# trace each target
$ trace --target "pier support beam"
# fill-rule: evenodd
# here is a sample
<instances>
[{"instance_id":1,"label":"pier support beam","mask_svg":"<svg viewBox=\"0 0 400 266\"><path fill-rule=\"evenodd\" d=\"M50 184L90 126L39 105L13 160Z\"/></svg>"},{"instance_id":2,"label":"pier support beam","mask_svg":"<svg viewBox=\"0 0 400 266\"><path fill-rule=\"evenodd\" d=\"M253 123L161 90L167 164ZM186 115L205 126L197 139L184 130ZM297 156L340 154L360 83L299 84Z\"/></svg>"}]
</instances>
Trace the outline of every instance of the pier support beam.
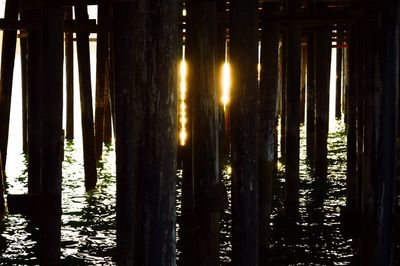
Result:
<instances>
[{"instance_id":1,"label":"pier support beam","mask_svg":"<svg viewBox=\"0 0 400 266\"><path fill-rule=\"evenodd\" d=\"M315 78L316 82L316 145L315 168L315 174L316 178L326 179L327 175L327 142L329 126L329 99L330 77L331 51L331 28L324 28L317 31L317 37L319 41L316 44L316 69L316 74Z\"/></svg>"},{"instance_id":2,"label":"pier support beam","mask_svg":"<svg viewBox=\"0 0 400 266\"><path fill-rule=\"evenodd\" d=\"M3 32L2 48L1 53L0 85L0 148L3 170L5 172L8 143L9 126L11 101L12 87L14 64L16 47L17 31L15 30L8 30ZM4 18L11 21L14 20L18 20L18 15L19 5L18 1L8 0L6 1Z\"/></svg>"},{"instance_id":3,"label":"pier support beam","mask_svg":"<svg viewBox=\"0 0 400 266\"><path fill-rule=\"evenodd\" d=\"M339 47L337 48L336 49L336 88L335 109L335 116L337 120L341 120L342 111L342 107L341 109L342 104L342 100L343 74L343 48ZM340 42L341 39L338 31L338 44L342 43Z\"/></svg>"},{"instance_id":4,"label":"pier support beam","mask_svg":"<svg viewBox=\"0 0 400 266\"><path fill-rule=\"evenodd\" d=\"M232 169L232 252L232 265L258 265L258 136L257 132L258 110L257 84L258 16L258 1L239 0L231 2L231 49L232 85L231 111Z\"/></svg>"},{"instance_id":5,"label":"pier support beam","mask_svg":"<svg viewBox=\"0 0 400 266\"><path fill-rule=\"evenodd\" d=\"M41 136L42 150L42 161L41 204L42 209L40 227L40 265L59 265L61 254L61 183L62 171L61 164L63 160L63 149L64 139L62 127L63 93L63 20L64 16L62 7L46 7L43 11L43 49L41 52L43 59L43 104L41 107L41 122L42 132Z\"/></svg>"},{"instance_id":6,"label":"pier support beam","mask_svg":"<svg viewBox=\"0 0 400 266\"><path fill-rule=\"evenodd\" d=\"M312 169L315 169L315 98L315 94L316 89L315 84L315 42L316 44L315 35L315 31L310 31L307 35L307 120L306 129L307 157L308 161L312 167Z\"/></svg>"},{"instance_id":7,"label":"pier support beam","mask_svg":"<svg viewBox=\"0 0 400 266\"><path fill-rule=\"evenodd\" d=\"M272 201L272 184L276 170L275 158L277 135L276 131L277 125L277 97L278 75L278 60L279 38L279 24L275 22L264 21L262 26L261 55L260 95L260 120L259 125L260 129L259 152L259 244L259 250L260 258L259 265L264 265L266 262L266 257L269 245L269 234L270 220Z\"/></svg>"},{"instance_id":8,"label":"pier support beam","mask_svg":"<svg viewBox=\"0 0 400 266\"><path fill-rule=\"evenodd\" d=\"M74 65L73 54L74 50L73 45L73 32L65 32L65 62L66 84L66 140L74 140ZM64 14L65 20L72 20L72 7L64 7Z\"/></svg>"},{"instance_id":9,"label":"pier support beam","mask_svg":"<svg viewBox=\"0 0 400 266\"><path fill-rule=\"evenodd\" d=\"M92 97L90 65L89 34L85 32L76 32L77 40L77 51L80 89L81 107L81 119L83 139L84 164L85 174L85 187L87 191L95 188L97 181L96 158L95 142L94 131ZM75 11L76 21L83 22L88 20L87 6L76 6Z\"/></svg>"},{"instance_id":10,"label":"pier support beam","mask_svg":"<svg viewBox=\"0 0 400 266\"><path fill-rule=\"evenodd\" d=\"M190 87L192 99L192 123L193 173L195 189L195 220L197 225L194 240L195 262L191 265L219 265L219 212L221 208L219 201L221 184L219 174L218 114L217 83L218 85L217 68L217 7L215 1L200 1L189 2L189 16L188 55L187 59L190 71Z\"/></svg>"},{"instance_id":11,"label":"pier support beam","mask_svg":"<svg viewBox=\"0 0 400 266\"><path fill-rule=\"evenodd\" d=\"M287 104L286 108L287 112L286 117L286 205L288 213L297 210L299 202L299 152L300 144L299 121L300 82L301 40L301 29L296 25L291 24L288 28L287 37Z\"/></svg>"}]
</instances>

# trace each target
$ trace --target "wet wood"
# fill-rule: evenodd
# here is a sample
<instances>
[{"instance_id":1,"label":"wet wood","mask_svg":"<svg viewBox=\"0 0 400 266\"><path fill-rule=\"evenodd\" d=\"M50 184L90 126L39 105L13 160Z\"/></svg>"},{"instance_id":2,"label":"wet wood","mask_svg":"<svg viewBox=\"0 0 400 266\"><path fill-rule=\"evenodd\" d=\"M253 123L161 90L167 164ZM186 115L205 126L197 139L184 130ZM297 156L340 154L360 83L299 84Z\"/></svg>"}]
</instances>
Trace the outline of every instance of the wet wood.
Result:
<instances>
[{"instance_id":1,"label":"wet wood","mask_svg":"<svg viewBox=\"0 0 400 266\"><path fill-rule=\"evenodd\" d=\"M212 192L220 185L219 171L218 130L218 112L217 85L218 81L216 64L217 54L217 10L216 3L211 1L192 1L189 6L189 20L188 47L188 55L187 60L192 74L189 79L192 99L192 125L193 171L195 190L195 218L196 224L194 244L195 256L194 265L219 265L219 210Z\"/></svg>"},{"instance_id":2,"label":"wet wood","mask_svg":"<svg viewBox=\"0 0 400 266\"><path fill-rule=\"evenodd\" d=\"M260 79L260 120L259 125L260 129L259 154L259 253L260 251L259 265L264 265L266 262L266 255L268 254L269 244L270 218L272 206L272 184L276 170L276 162L275 164L276 150L275 146L277 139L277 98L278 76L278 60L279 38L279 23L264 21L262 25L261 54L261 66L262 64Z\"/></svg>"},{"instance_id":3,"label":"wet wood","mask_svg":"<svg viewBox=\"0 0 400 266\"><path fill-rule=\"evenodd\" d=\"M98 161L101 159L102 155L105 117L104 119L105 106L106 68L106 62L108 58L108 32L98 32L97 35L96 62L96 89L95 120L95 134L96 156L96 160ZM98 24L100 25L104 24L107 20L108 13L109 7L101 4L98 8Z\"/></svg>"},{"instance_id":4,"label":"wet wood","mask_svg":"<svg viewBox=\"0 0 400 266\"><path fill-rule=\"evenodd\" d=\"M231 61L233 84L231 100L231 111L230 122L231 128L232 172L232 265L258 265L258 259L258 147L257 124L258 119L257 92L257 69L258 1L237 0L231 3Z\"/></svg>"},{"instance_id":5,"label":"wet wood","mask_svg":"<svg viewBox=\"0 0 400 266\"><path fill-rule=\"evenodd\" d=\"M10 30L3 32L0 77L0 147L3 169L5 171L6 166L9 130L10 116L11 98L13 75L15 55L17 34L17 30ZM4 15L5 19L12 21L18 19L18 1L7 0L5 4L5 13Z\"/></svg>"},{"instance_id":6,"label":"wet wood","mask_svg":"<svg viewBox=\"0 0 400 266\"><path fill-rule=\"evenodd\" d=\"M115 96L116 102L115 106L116 156L116 232L117 251L116 262L120 265L134 265L135 237L135 226L138 218L137 209L137 198L136 189L137 177L134 170L137 166L137 158L138 154L134 152L134 141L138 141L134 136L134 126L136 122L132 117L134 116L133 109L134 102L133 97L134 75L132 67L133 53L133 44L132 23L133 8L130 2L116 3L113 5L114 15L113 48L113 53L115 57Z\"/></svg>"},{"instance_id":7,"label":"wet wood","mask_svg":"<svg viewBox=\"0 0 400 266\"><path fill-rule=\"evenodd\" d=\"M90 63L89 38L88 33L77 33L77 51L79 75L81 106L81 121L82 125L84 161L85 177L85 187L87 191L95 188L97 181L96 158L94 131L93 117L92 94L91 84ZM78 21L85 21L88 19L87 6L75 6L75 16Z\"/></svg>"},{"instance_id":8,"label":"wet wood","mask_svg":"<svg viewBox=\"0 0 400 266\"><path fill-rule=\"evenodd\" d=\"M136 265L176 265L175 228L176 221L175 206L177 138L177 76L179 43L178 34L178 2L174 0L157 0L150 2L146 0L142 0L138 2L140 9L134 9L133 18L133 40L134 56L133 65L136 69L134 83L134 100L135 133L138 137L137 147L138 155L138 176L139 218L140 218L137 243L135 250L135 259Z\"/></svg>"},{"instance_id":9,"label":"wet wood","mask_svg":"<svg viewBox=\"0 0 400 266\"><path fill-rule=\"evenodd\" d=\"M301 37L301 29L295 25L291 25L288 27L287 38L287 99L286 130L286 207L288 212L290 213L297 210L299 202L299 149L300 145L299 118L300 83Z\"/></svg>"},{"instance_id":10,"label":"wet wood","mask_svg":"<svg viewBox=\"0 0 400 266\"><path fill-rule=\"evenodd\" d=\"M74 139L74 63L73 54L74 50L73 45L73 33L67 32L65 34L65 57L66 89L66 139L70 140ZM65 20L72 19L72 7L64 7L64 16Z\"/></svg>"},{"instance_id":11,"label":"wet wood","mask_svg":"<svg viewBox=\"0 0 400 266\"><path fill-rule=\"evenodd\" d=\"M317 37L319 41L316 44L316 67L315 71L316 89L316 140L315 173L316 178L325 179L327 176L327 169L328 165L327 160L327 142L329 126L329 99L330 77L331 51L331 32L330 28L323 28L318 30L317 31Z\"/></svg>"},{"instance_id":12,"label":"wet wood","mask_svg":"<svg viewBox=\"0 0 400 266\"><path fill-rule=\"evenodd\" d=\"M316 89L315 84L315 43L316 43L314 31L310 31L307 35L307 121L306 128L307 158L313 169L315 167L314 162L315 164L315 93Z\"/></svg>"},{"instance_id":13,"label":"wet wood","mask_svg":"<svg viewBox=\"0 0 400 266\"><path fill-rule=\"evenodd\" d=\"M1 158L0 159L0 213L3 214L6 208L5 199L5 182L4 173L1 161ZM0 152L0 157L1 157L1 153Z\"/></svg>"}]
</instances>

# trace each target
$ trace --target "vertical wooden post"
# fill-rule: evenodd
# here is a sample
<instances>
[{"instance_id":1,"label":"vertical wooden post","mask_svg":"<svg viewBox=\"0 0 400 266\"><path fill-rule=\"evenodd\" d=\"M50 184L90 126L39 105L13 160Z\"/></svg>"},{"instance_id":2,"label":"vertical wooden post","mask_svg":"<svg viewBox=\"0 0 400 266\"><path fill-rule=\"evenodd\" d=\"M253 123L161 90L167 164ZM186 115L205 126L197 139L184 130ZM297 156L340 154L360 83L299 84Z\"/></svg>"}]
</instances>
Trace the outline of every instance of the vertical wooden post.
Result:
<instances>
[{"instance_id":1,"label":"vertical wooden post","mask_svg":"<svg viewBox=\"0 0 400 266\"><path fill-rule=\"evenodd\" d=\"M3 214L6 208L5 199L5 185L4 173L1 161L1 158L0 159L0 214ZM1 157L1 153L0 152L0 157Z\"/></svg>"},{"instance_id":2,"label":"vertical wooden post","mask_svg":"<svg viewBox=\"0 0 400 266\"><path fill-rule=\"evenodd\" d=\"M28 35L28 100L28 155L28 194L38 194L41 190L41 166L42 142L42 129L41 125L42 121L40 109L43 104L43 60L41 52L43 39L41 30L29 30ZM40 26L42 23L42 13L38 10L28 9L25 13L25 19L31 23L37 22Z\"/></svg>"},{"instance_id":3,"label":"vertical wooden post","mask_svg":"<svg viewBox=\"0 0 400 266\"><path fill-rule=\"evenodd\" d=\"M308 161L312 166L313 169L315 166L315 104L315 90L316 92L315 83L315 31L310 31L307 36L307 125L306 129L307 145L307 157Z\"/></svg>"},{"instance_id":4,"label":"vertical wooden post","mask_svg":"<svg viewBox=\"0 0 400 266\"><path fill-rule=\"evenodd\" d=\"M104 129L103 138L103 142L108 145L110 145L112 141L112 124L111 105L110 84L110 77L108 68L110 67L108 62L107 61L106 67L106 71L105 75L106 79L105 89L104 98L105 103L104 110L104 126L103 131Z\"/></svg>"},{"instance_id":5,"label":"vertical wooden post","mask_svg":"<svg viewBox=\"0 0 400 266\"><path fill-rule=\"evenodd\" d=\"M116 164L116 185L117 192L116 199L117 257L116 262L120 265L134 265L134 256L135 248L134 243L135 231L134 229L137 224L137 209L136 204L137 200L136 189L137 176L135 174L135 168L138 167L137 162L137 155L134 151L134 141L137 141L133 132L134 127L133 110L134 101L133 96L134 77L133 68L133 24L132 20L133 14L133 6L131 2L118 2L113 5L114 14L113 37L113 54L115 57L115 100Z\"/></svg>"},{"instance_id":6,"label":"vertical wooden post","mask_svg":"<svg viewBox=\"0 0 400 266\"><path fill-rule=\"evenodd\" d=\"M96 63L96 94L95 117L95 131L96 159L98 162L101 158L102 154L103 139L104 133L104 124L105 120L104 116L105 106L105 99L106 65L106 61L108 57L108 48L107 50L108 42L108 33L105 31L101 31L97 33ZM98 5L98 23L100 26L104 26L104 23L107 18L108 7L104 4Z\"/></svg>"},{"instance_id":7,"label":"vertical wooden post","mask_svg":"<svg viewBox=\"0 0 400 266\"><path fill-rule=\"evenodd\" d=\"M337 120L341 120L341 114L342 108L341 110L342 100L342 92L343 82L342 84L343 77L343 73L342 69L343 63L343 48L337 46L336 51L336 89L335 110L335 116ZM340 32L338 31L338 35L337 40L338 38L337 44L341 44L341 40L342 38L339 34L341 34L341 30Z\"/></svg>"},{"instance_id":8,"label":"vertical wooden post","mask_svg":"<svg viewBox=\"0 0 400 266\"><path fill-rule=\"evenodd\" d=\"M300 86L300 97L299 120L300 124L304 124L305 118L305 112L306 92L306 79L307 63L306 58L307 54L307 49L305 45L303 45L303 41L301 41L301 65Z\"/></svg>"},{"instance_id":9,"label":"vertical wooden post","mask_svg":"<svg viewBox=\"0 0 400 266\"><path fill-rule=\"evenodd\" d=\"M93 112L91 86L90 63L89 38L88 33L84 32L76 32L77 40L77 53L78 59L79 79L80 87L81 109L82 132L83 136L84 165L85 173L85 188L88 190L95 188L97 182L95 141L94 136ZM87 6L75 6L75 12L76 20L83 22L88 20Z\"/></svg>"},{"instance_id":10,"label":"vertical wooden post","mask_svg":"<svg viewBox=\"0 0 400 266\"><path fill-rule=\"evenodd\" d=\"M359 184L357 176L357 134L356 121L357 117L356 113L357 103L357 83L358 79L357 66L356 62L357 46L356 28L354 27L350 30L348 55L349 69L349 80L348 97L347 128L347 167L346 190L346 207L349 213L359 213L359 202L358 198L359 192Z\"/></svg>"},{"instance_id":11,"label":"vertical wooden post","mask_svg":"<svg viewBox=\"0 0 400 266\"><path fill-rule=\"evenodd\" d=\"M232 174L232 255L232 265L258 265L258 259L258 145L257 123L258 119L257 75L258 25L258 1L239 0L231 2L231 60L233 83L231 105Z\"/></svg>"},{"instance_id":12,"label":"vertical wooden post","mask_svg":"<svg viewBox=\"0 0 400 266\"><path fill-rule=\"evenodd\" d=\"M281 131L280 133L281 137L280 146L281 156L285 162L286 158L286 121L287 107L286 109L287 103L287 37L284 31L281 35L281 43L282 43L280 51L280 57L281 77L281 114L280 119L281 119L280 123Z\"/></svg>"},{"instance_id":13,"label":"vertical wooden post","mask_svg":"<svg viewBox=\"0 0 400 266\"><path fill-rule=\"evenodd\" d=\"M0 83L0 148L3 170L5 172L8 142L11 99L13 75L15 55L17 32L16 30L7 30L3 32L3 40L1 56ZM7 0L5 7L5 14L4 16L6 20L18 20L18 1Z\"/></svg>"},{"instance_id":14,"label":"vertical wooden post","mask_svg":"<svg viewBox=\"0 0 400 266\"><path fill-rule=\"evenodd\" d=\"M40 225L40 261L41 265L60 265L61 245L61 179L62 173L61 166L63 150L62 112L63 108L63 7L53 7L49 8L45 7L43 10L43 43L42 50L38 51L43 57L43 104L41 107L42 128L41 141L43 149L42 156L42 168L41 203L43 210Z\"/></svg>"},{"instance_id":15,"label":"vertical wooden post","mask_svg":"<svg viewBox=\"0 0 400 266\"><path fill-rule=\"evenodd\" d=\"M22 30L20 32L20 46L21 68L21 72L22 106L22 132L23 136L22 140L23 148L23 153L26 154L28 153L28 103L27 99L28 95L28 72L27 74L28 69L27 64L28 66L28 61L27 32ZM21 12L21 18L24 16Z\"/></svg>"},{"instance_id":16,"label":"vertical wooden post","mask_svg":"<svg viewBox=\"0 0 400 266\"><path fill-rule=\"evenodd\" d=\"M219 224L218 187L221 185L219 175L218 130L217 79L217 14L216 3L212 1L192 1L189 5L189 38L188 61L190 72L190 88L192 92L192 136L193 158L193 172L195 188L195 216L197 227L195 233L195 260L194 265L219 265Z\"/></svg>"},{"instance_id":17,"label":"vertical wooden post","mask_svg":"<svg viewBox=\"0 0 400 266\"><path fill-rule=\"evenodd\" d=\"M288 28L287 37L287 81L286 132L286 203L287 211L290 213L297 210L299 202L299 150L300 146L299 119L300 82L301 31L301 29L296 25L290 24Z\"/></svg>"},{"instance_id":18,"label":"vertical wooden post","mask_svg":"<svg viewBox=\"0 0 400 266\"><path fill-rule=\"evenodd\" d=\"M66 79L66 135L66 139L70 140L74 139L74 79L74 74L73 49L73 32L65 32L65 57ZM65 7L64 16L66 20L72 20L72 7Z\"/></svg>"},{"instance_id":19,"label":"vertical wooden post","mask_svg":"<svg viewBox=\"0 0 400 266\"><path fill-rule=\"evenodd\" d=\"M178 0L154 0L150 2L146 0L139 0L139 8L135 8L133 12L133 41L134 55L133 66L136 70L134 81L134 90L135 98L134 107L135 131L138 137L137 147L138 157L138 189L140 219L137 243L135 247L136 265L176 265L175 226L176 220L175 201L177 135L177 92L178 46L179 42L178 27Z\"/></svg>"},{"instance_id":20,"label":"vertical wooden post","mask_svg":"<svg viewBox=\"0 0 400 266\"><path fill-rule=\"evenodd\" d=\"M316 70L316 78L315 76L316 84L316 145L315 168L315 174L317 178L326 178L327 174L327 143L329 124L329 98L330 76L331 50L331 31L328 27L317 31L317 36L319 41L316 45Z\"/></svg>"},{"instance_id":21,"label":"vertical wooden post","mask_svg":"<svg viewBox=\"0 0 400 266\"><path fill-rule=\"evenodd\" d=\"M266 262L266 257L269 245L269 229L272 199L272 182L276 171L275 156L275 145L277 138L276 132L277 124L277 96L278 74L278 60L279 38L279 23L268 21L263 21L261 46L261 61L260 90L260 120L259 124L260 128L259 157L259 252L260 256L259 265L264 265Z\"/></svg>"}]
</instances>

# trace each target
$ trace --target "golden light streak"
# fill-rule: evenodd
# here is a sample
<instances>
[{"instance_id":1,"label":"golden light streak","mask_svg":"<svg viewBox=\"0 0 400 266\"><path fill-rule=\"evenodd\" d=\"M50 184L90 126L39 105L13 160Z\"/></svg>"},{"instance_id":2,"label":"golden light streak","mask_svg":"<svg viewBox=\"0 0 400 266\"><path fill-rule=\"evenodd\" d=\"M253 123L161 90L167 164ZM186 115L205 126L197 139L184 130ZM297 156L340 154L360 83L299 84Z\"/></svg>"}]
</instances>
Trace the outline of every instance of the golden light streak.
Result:
<instances>
[{"instance_id":1,"label":"golden light streak","mask_svg":"<svg viewBox=\"0 0 400 266\"><path fill-rule=\"evenodd\" d=\"M185 60L185 46L183 46L182 56L182 60L180 64L179 75L180 82L179 93L179 142L181 146L184 146L186 142L187 137L186 126L188 119L187 120L186 106L185 99L186 101L187 85L187 81L186 83L187 75L187 64Z\"/></svg>"},{"instance_id":2,"label":"golden light streak","mask_svg":"<svg viewBox=\"0 0 400 266\"><path fill-rule=\"evenodd\" d=\"M224 109L225 111L227 106L230 100L230 96L231 80L231 75L230 64L226 61L225 61L222 67L222 81L221 79L222 85L222 95L221 99Z\"/></svg>"}]
</instances>

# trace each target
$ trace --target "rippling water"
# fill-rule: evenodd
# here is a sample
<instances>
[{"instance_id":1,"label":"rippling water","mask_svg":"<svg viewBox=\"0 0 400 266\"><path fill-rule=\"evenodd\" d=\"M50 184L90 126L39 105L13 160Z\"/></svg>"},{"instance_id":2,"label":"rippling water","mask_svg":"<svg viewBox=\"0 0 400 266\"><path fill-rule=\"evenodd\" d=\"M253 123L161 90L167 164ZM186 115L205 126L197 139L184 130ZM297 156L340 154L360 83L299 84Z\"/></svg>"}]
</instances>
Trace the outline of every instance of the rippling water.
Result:
<instances>
[{"instance_id":1,"label":"rippling water","mask_svg":"<svg viewBox=\"0 0 400 266\"><path fill-rule=\"evenodd\" d=\"M329 165L327 182L317 182L312 177L312 172L306 161L306 154L304 126L301 130L300 175L301 182L300 201L300 209L298 217L288 219L284 214L282 201L284 184L283 165L278 169L278 177L274 184L274 194L269 261L270 265L346 265L350 264L355 248L352 240L344 237L340 230L339 212L345 205L346 142L344 126L339 123L337 130L329 135ZM97 189L86 194L84 186L83 162L81 144L70 142L65 144L65 159L63 163L62 238L62 264L67 265L114 265L113 256L115 252L115 154L112 146L106 147L101 165L98 169L99 181ZM0 221L0 265L33 265L38 263L37 252L38 227L27 216L6 214ZM22 154L11 158L12 170L8 177L8 192L14 194L27 193L27 183L26 160ZM231 234L230 207L221 214L221 247L220 252L221 264L229 266L231 259ZM177 178L177 209L179 218L182 174L178 169ZM228 173L229 163L228 159L223 167L223 179L227 187L230 188L230 177ZM179 225L177 225L177 236L179 239Z\"/></svg>"}]
</instances>

